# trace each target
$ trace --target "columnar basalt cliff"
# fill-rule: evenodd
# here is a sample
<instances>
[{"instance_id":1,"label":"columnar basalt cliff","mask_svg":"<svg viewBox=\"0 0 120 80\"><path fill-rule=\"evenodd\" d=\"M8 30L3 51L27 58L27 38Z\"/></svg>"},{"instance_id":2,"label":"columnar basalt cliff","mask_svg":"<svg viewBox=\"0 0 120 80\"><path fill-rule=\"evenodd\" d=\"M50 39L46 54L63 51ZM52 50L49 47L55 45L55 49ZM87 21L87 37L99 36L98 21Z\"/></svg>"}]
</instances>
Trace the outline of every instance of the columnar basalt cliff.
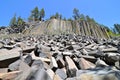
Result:
<instances>
[{"instance_id":1,"label":"columnar basalt cliff","mask_svg":"<svg viewBox=\"0 0 120 80\"><path fill-rule=\"evenodd\" d=\"M65 20L55 19L51 19L46 21L38 23L37 23L33 25L33 23L31 24L30 22L29 24L31 27L23 31L24 34L78 34L84 36L93 36L97 38L108 38L110 37L107 32L106 28L103 27L99 25L94 23L93 25L92 23L85 21L78 21L80 20L72 21Z\"/></svg>"}]
</instances>

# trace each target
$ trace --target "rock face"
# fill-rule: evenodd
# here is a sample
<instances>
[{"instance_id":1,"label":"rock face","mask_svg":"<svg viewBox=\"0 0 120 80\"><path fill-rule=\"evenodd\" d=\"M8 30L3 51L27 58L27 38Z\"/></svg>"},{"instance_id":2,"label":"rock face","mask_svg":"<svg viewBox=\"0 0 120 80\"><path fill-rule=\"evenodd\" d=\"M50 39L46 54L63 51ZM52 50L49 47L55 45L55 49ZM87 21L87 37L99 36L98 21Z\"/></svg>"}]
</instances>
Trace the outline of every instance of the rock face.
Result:
<instances>
[{"instance_id":1,"label":"rock face","mask_svg":"<svg viewBox=\"0 0 120 80\"><path fill-rule=\"evenodd\" d=\"M34 25L35 27L30 28L22 32L25 34L30 34L28 33L33 34L77 34L85 36L93 36L99 38L109 38L109 36L105 28L100 26L96 24L95 25L91 24L86 21L67 21L55 19L52 19L44 22L42 22L39 24Z\"/></svg>"},{"instance_id":2,"label":"rock face","mask_svg":"<svg viewBox=\"0 0 120 80\"><path fill-rule=\"evenodd\" d=\"M2 39L0 40L2 44L3 47L0 48L0 80L120 80L120 62L119 43L119 39L108 39L101 39L93 37L84 36L78 35L66 34L64 35L44 35L30 36L26 36L18 38L12 38Z\"/></svg>"},{"instance_id":3,"label":"rock face","mask_svg":"<svg viewBox=\"0 0 120 80\"><path fill-rule=\"evenodd\" d=\"M119 78L120 74L118 70L112 70L114 71L109 70L109 67L107 71L107 69L101 69L97 68L99 69L89 70L83 70L85 71L81 70L77 71L77 75L76 79L79 80L119 80ZM115 77L115 75L116 75L116 76Z\"/></svg>"}]
</instances>

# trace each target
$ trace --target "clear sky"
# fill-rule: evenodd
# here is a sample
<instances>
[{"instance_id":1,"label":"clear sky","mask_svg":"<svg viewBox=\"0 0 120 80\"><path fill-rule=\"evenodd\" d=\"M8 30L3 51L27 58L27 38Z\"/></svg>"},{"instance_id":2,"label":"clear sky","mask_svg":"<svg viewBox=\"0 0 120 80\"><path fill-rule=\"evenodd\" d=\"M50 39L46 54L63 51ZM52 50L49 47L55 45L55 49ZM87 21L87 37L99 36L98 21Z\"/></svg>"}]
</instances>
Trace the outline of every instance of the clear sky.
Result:
<instances>
[{"instance_id":1,"label":"clear sky","mask_svg":"<svg viewBox=\"0 0 120 80\"><path fill-rule=\"evenodd\" d=\"M80 13L82 13L86 15L90 15L89 16L94 18L97 22L103 24L107 26L112 27L114 23L120 23L120 0L0 0L0 26L5 26L9 25L10 20L16 12L17 17L18 16L20 16L26 20L27 20L27 19L30 14L31 10L37 6L40 8L38 9L44 8L46 13L45 19L46 17L46 19L50 17L51 15L56 13L57 12L58 12L63 15L63 17L69 18L72 17L73 12L72 12L74 7L75 8L79 9Z\"/></svg>"}]
</instances>

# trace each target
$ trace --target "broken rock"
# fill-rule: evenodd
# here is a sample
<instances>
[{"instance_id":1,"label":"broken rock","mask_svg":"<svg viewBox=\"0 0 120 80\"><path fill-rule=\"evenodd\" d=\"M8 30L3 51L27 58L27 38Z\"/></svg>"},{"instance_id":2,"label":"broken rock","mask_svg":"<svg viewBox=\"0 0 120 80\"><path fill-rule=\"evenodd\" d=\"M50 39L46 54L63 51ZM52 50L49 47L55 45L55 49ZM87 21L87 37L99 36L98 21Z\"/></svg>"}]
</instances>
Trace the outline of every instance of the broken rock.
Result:
<instances>
[{"instance_id":1,"label":"broken rock","mask_svg":"<svg viewBox=\"0 0 120 80\"><path fill-rule=\"evenodd\" d=\"M78 69L72 59L68 56L65 57L66 63L67 68L66 66L67 69L67 73L69 77L73 77L76 76L76 72Z\"/></svg>"},{"instance_id":2,"label":"broken rock","mask_svg":"<svg viewBox=\"0 0 120 80\"><path fill-rule=\"evenodd\" d=\"M80 58L78 63L79 63L81 69L84 69L95 68L95 64L91 63L91 62L84 59L85 58Z\"/></svg>"}]
</instances>

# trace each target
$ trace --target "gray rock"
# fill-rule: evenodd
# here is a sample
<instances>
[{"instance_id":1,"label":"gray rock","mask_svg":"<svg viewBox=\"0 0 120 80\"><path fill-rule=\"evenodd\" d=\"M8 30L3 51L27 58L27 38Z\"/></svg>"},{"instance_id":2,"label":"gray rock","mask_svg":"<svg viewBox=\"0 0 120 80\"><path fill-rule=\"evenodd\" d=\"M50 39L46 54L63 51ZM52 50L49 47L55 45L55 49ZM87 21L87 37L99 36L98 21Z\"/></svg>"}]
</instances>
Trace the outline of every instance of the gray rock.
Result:
<instances>
[{"instance_id":1,"label":"gray rock","mask_svg":"<svg viewBox=\"0 0 120 80\"><path fill-rule=\"evenodd\" d=\"M0 68L0 73L7 73L8 72L8 68Z\"/></svg>"},{"instance_id":2,"label":"gray rock","mask_svg":"<svg viewBox=\"0 0 120 80\"><path fill-rule=\"evenodd\" d=\"M18 70L19 68L19 67L21 60L18 60L16 61L11 64L10 64L8 68L12 71Z\"/></svg>"},{"instance_id":3,"label":"gray rock","mask_svg":"<svg viewBox=\"0 0 120 80\"><path fill-rule=\"evenodd\" d=\"M61 68L65 67L65 63L63 59L61 58L57 60L58 67Z\"/></svg>"},{"instance_id":4,"label":"gray rock","mask_svg":"<svg viewBox=\"0 0 120 80\"><path fill-rule=\"evenodd\" d=\"M54 79L55 74L51 69L47 69L46 71L48 75L49 75L52 80Z\"/></svg>"},{"instance_id":5,"label":"gray rock","mask_svg":"<svg viewBox=\"0 0 120 80\"><path fill-rule=\"evenodd\" d=\"M53 80L64 80L62 79L61 79L59 75L55 74L55 75Z\"/></svg>"},{"instance_id":6,"label":"gray rock","mask_svg":"<svg viewBox=\"0 0 120 80\"><path fill-rule=\"evenodd\" d=\"M71 50L73 50L74 49L72 45L68 46L67 45L66 49Z\"/></svg>"},{"instance_id":7,"label":"gray rock","mask_svg":"<svg viewBox=\"0 0 120 80\"><path fill-rule=\"evenodd\" d=\"M58 67L58 65L54 57L51 58L51 63L50 64L51 68L53 68L57 69Z\"/></svg>"},{"instance_id":8,"label":"gray rock","mask_svg":"<svg viewBox=\"0 0 120 80\"><path fill-rule=\"evenodd\" d=\"M103 52L117 52L119 50L117 48L113 47L112 48L102 49Z\"/></svg>"},{"instance_id":9,"label":"gray rock","mask_svg":"<svg viewBox=\"0 0 120 80\"><path fill-rule=\"evenodd\" d=\"M3 45L0 41L0 49L3 48L4 44Z\"/></svg>"},{"instance_id":10,"label":"gray rock","mask_svg":"<svg viewBox=\"0 0 120 80\"><path fill-rule=\"evenodd\" d=\"M50 65L48 64L50 63L43 62L45 70L46 69L51 69Z\"/></svg>"},{"instance_id":11,"label":"gray rock","mask_svg":"<svg viewBox=\"0 0 120 80\"><path fill-rule=\"evenodd\" d=\"M81 69L84 69L95 68L95 64L91 63L91 62L84 59L85 58L80 58L78 62L79 65Z\"/></svg>"},{"instance_id":12,"label":"gray rock","mask_svg":"<svg viewBox=\"0 0 120 80\"><path fill-rule=\"evenodd\" d=\"M27 56L24 60L25 63L29 65L30 65L31 61L32 63L32 59L31 55L27 55Z\"/></svg>"},{"instance_id":13,"label":"gray rock","mask_svg":"<svg viewBox=\"0 0 120 80\"><path fill-rule=\"evenodd\" d=\"M82 48L78 45L72 45L75 50L80 50Z\"/></svg>"},{"instance_id":14,"label":"gray rock","mask_svg":"<svg viewBox=\"0 0 120 80\"><path fill-rule=\"evenodd\" d=\"M78 80L78 79L74 77L72 78L68 78L65 80Z\"/></svg>"},{"instance_id":15,"label":"gray rock","mask_svg":"<svg viewBox=\"0 0 120 80\"><path fill-rule=\"evenodd\" d=\"M14 45L4 45L3 47L9 50L14 48L16 46Z\"/></svg>"},{"instance_id":16,"label":"gray rock","mask_svg":"<svg viewBox=\"0 0 120 80\"><path fill-rule=\"evenodd\" d=\"M23 70L24 72L24 69L27 69L28 65L24 62L22 60L18 60L9 65L9 70L14 71L19 70Z\"/></svg>"},{"instance_id":17,"label":"gray rock","mask_svg":"<svg viewBox=\"0 0 120 80\"><path fill-rule=\"evenodd\" d=\"M24 53L28 53L32 52L35 48L35 46L27 46L24 48L20 47L22 48L22 52Z\"/></svg>"},{"instance_id":18,"label":"gray rock","mask_svg":"<svg viewBox=\"0 0 120 80\"><path fill-rule=\"evenodd\" d=\"M120 71L116 70L112 70L108 68L97 68L99 69L95 68L97 69L85 70L78 70L76 73L76 77L77 79L75 80L120 80L120 76L119 78L120 74Z\"/></svg>"},{"instance_id":19,"label":"gray rock","mask_svg":"<svg viewBox=\"0 0 120 80\"><path fill-rule=\"evenodd\" d=\"M116 66L119 70L120 68L120 61L116 61L115 64L115 68Z\"/></svg>"},{"instance_id":20,"label":"gray rock","mask_svg":"<svg viewBox=\"0 0 120 80\"><path fill-rule=\"evenodd\" d=\"M63 52L63 55L66 56L70 56L74 53L70 52Z\"/></svg>"},{"instance_id":21,"label":"gray rock","mask_svg":"<svg viewBox=\"0 0 120 80\"><path fill-rule=\"evenodd\" d=\"M44 57L44 58L49 56L48 55L47 53L50 52L50 48L40 44L39 44L37 45L36 46L34 51L35 55L35 56Z\"/></svg>"},{"instance_id":22,"label":"gray rock","mask_svg":"<svg viewBox=\"0 0 120 80\"><path fill-rule=\"evenodd\" d=\"M40 60L35 60L31 66L30 72L26 80L36 80L36 75L39 73L37 73L39 69L43 69L44 67L44 65L42 61Z\"/></svg>"},{"instance_id":23,"label":"gray rock","mask_svg":"<svg viewBox=\"0 0 120 80\"><path fill-rule=\"evenodd\" d=\"M118 50L119 54L120 52L120 41L117 46Z\"/></svg>"},{"instance_id":24,"label":"gray rock","mask_svg":"<svg viewBox=\"0 0 120 80\"><path fill-rule=\"evenodd\" d=\"M96 62L96 66L99 67L100 67L103 66L101 67L108 66L104 61L99 58L98 58Z\"/></svg>"},{"instance_id":25,"label":"gray rock","mask_svg":"<svg viewBox=\"0 0 120 80\"><path fill-rule=\"evenodd\" d=\"M79 55L80 58L83 58L93 63L94 63L98 60L93 56L83 55Z\"/></svg>"},{"instance_id":26,"label":"gray rock","mask_svg":"<svg viewBox=\"0 0 120 80\"><path fill-rule=\"evenodd\" d=\"M44 66L43 62L40 60L36 60L32 63L31 67L34 66L35 66L43 68Z\"/></svg>"},{"instance_id":27,"label":"gray rock","mask_svg":"<svg viewBox=\"0 0 120 80\"><path fill-rule=\"evenodd\" d=\"M120 58L119 53L106 53L105 56L105 61L110 64L113 64L113 66L115 62L120 60Z\"/></svg>"},{"instance_id":28,"label":"gray rock","mask_svg":"<svg viewBox=\"0 0 120 80\"><path fill-rule=\"evenodd\" d=\"M72 59L68 56L65 57L66 63L66 69L67 67L66 71L67 69L67 74L69 77L73 77L76 76L76 72L78 69Z\"/></svg>"},{"instance_id":29,"label":"gray rock","mask_svg":"<svg viewBox=\"0 0 120 80\"><path fill-rule=\"evenodd\" d=\"M61 79L65 80L67 77L66 73L61 69L57 69L55 73L61 77Z\"/></svg>"},{"instance_id":30,"label":"gray rock","mask_svg":"<svg viewBox=\"0 0 120 80\"><path fill-rule=\"evenodd\" d=\"M53 80L51 78L46 71L42 68L42 70L40 67L39 69L34 75L34 79L28 79L31 80ZM33 78L33 77L32 76L32 78Z\"/></svg>"}]
</instances>

